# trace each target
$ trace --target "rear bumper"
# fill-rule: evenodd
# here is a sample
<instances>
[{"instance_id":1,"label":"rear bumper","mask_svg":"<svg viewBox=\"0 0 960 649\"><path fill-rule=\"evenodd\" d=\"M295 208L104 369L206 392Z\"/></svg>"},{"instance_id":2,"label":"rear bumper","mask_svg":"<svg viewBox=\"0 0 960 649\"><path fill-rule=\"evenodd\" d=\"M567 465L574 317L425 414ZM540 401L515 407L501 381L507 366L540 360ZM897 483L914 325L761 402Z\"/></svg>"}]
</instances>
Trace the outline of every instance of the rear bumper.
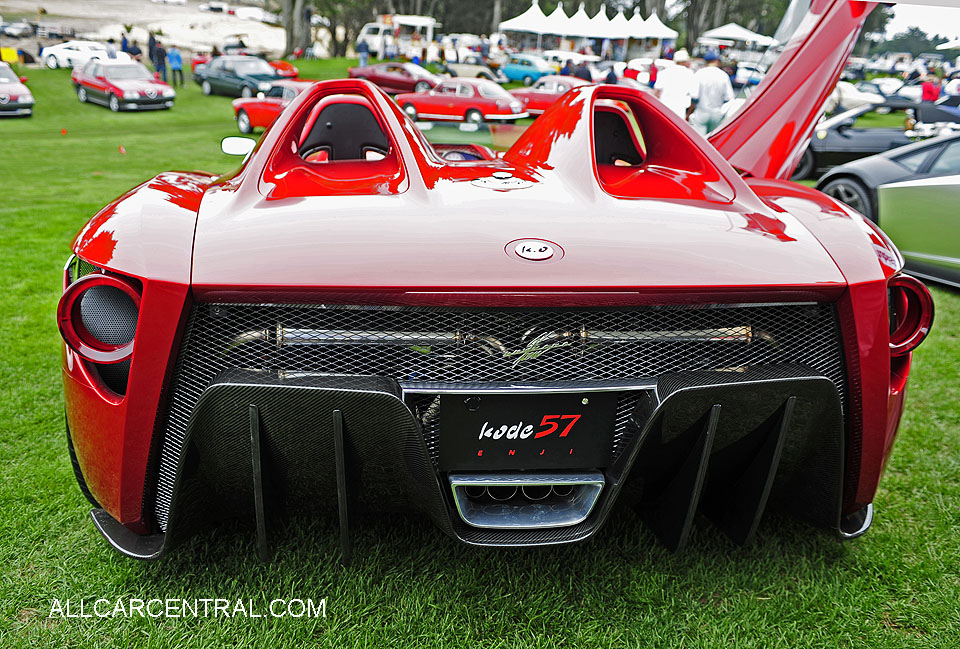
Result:
<instances>
[{"instance_id":1,"label":"rear bumper","mask_svg":"<svg viewBox=\"0 0 960 649\"><path fill-rule=\"evenodd\" d=\"M598 531L618 502L636 506L662 542L675 551L684 545L698 510L738 543L749 543L768 502L822 528L844 531L840 517L843 480L844 420L839 393L832 381L796 365L772 365L740 372L678 372L661 375L646 384L613 386L627 402L626 416L618 415L613 441L602 466L582 467L603 477L602 491L583 519L565 526L480 527L467 523L458 511L448 476L437 464L435 447L444 433L425 425L414 399L430 395L430 386L420 386L415 396L393 380L365 377L298 376L245 370L225 370L205 389L190 416L173 480L164 532L150 535L135 535L101 510L93 511L97 527L119 551L134 558L157 559L200 528L226 516L269 522L274 514L308 510L340 511L343 524L346 507L381 511L409 506L422 512L447 534L465 544L487 546L532 546L582 541ZM582 391L584 384L557 383L552 389ZM544 388L500 385L517 393ZM346 478L338 492L338 460ZM337 448L338 431L342 431L342 452Z\"/></svg>"}]
</instances>

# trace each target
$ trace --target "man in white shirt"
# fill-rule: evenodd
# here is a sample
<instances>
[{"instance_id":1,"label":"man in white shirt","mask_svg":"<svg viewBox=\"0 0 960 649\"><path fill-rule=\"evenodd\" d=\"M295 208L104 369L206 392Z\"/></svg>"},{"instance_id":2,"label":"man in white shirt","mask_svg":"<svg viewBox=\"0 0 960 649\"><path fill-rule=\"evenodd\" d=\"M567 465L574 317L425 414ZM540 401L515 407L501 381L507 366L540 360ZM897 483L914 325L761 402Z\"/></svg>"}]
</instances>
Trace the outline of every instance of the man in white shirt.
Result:
<instances>
[{"instance_id":1,"label":"man in white shirt","mask_svg":"<svg viewBox=\"0 0 960 649\"><path fill-rule=\"evenodd\" d=\"M690 118L691 125L702 135L707 135L719 125L723 118L722 106L733 99L734 95L730 79L726 72L718 67L718 55L712 51L708 51L703 58L708 64L694 74L695 87L691 96L695 103L695 107Z\"/></svg>"},{"instance_id":2,"label":"man in white shirt","mask_svg":"<svg viewBox=\"0 0 960 649\"><path fill-rule=\"evenodd\" d=\"M686 119L696 84L693 71L689 69L689 56L685 49L680 49L674 55L674 61L675 65L664 68L658 72L654 88L657 95L664 104L683 119Z\"/></svg>"}]
</instances>

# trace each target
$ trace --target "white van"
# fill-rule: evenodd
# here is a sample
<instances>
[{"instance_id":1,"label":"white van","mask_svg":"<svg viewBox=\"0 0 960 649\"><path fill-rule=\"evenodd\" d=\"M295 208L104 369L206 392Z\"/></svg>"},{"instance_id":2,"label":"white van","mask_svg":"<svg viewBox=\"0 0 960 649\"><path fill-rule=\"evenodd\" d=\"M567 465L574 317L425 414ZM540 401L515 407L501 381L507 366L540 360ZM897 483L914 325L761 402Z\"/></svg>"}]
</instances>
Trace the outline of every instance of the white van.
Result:
<instances>
[{"instance_id":1,"label":"white van","mask_svg":"<svg viewBox=\"0 0 960 649\"><path fill-rule=\"evenodd\" d=\"M435 19L426 16L406 15L388 15L381 15L379 21L365 24L358 37L356 43L366 42L372 55L383 59L387 49L390 45L395 45L397 55L411 57L433 41L434 29L440 26Z\"/></svg>"}]
</instances>

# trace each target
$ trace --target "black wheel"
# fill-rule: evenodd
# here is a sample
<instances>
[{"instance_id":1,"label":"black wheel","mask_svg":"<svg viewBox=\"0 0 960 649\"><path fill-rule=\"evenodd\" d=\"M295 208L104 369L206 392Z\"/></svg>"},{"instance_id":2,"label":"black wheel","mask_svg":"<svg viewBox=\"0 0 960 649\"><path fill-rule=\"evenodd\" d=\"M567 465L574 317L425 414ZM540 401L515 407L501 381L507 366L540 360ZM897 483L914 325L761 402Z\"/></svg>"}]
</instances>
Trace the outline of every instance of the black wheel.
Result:
<instances>
[{"instance_id":1,"label":"black wheel","mask_svg":"<svg viewBox=\"0 0 960 649\"><path fill-rule=\"evenodd\" d=\"M212 95L212 87L208 80L204 80L201 85L202 94L207 95Z\"/></svg>"},{"instance_id":2,"label":"black wheel","mask_svg":"<svg viewBox=\"0 0 960 649\"><path fill-rule=\"evenodd\" d=\"M245 98L249 98L253 96L253 91L251 87L247 86L243 86L241 90L241 97Z\"/></svg>"},{"instance_id":3,"label":"black wheel","mask_svg":"<svg viewBox=\"0 0 960 649\"><path fill-rule=\"evenodd\" d=\"M793 174L791 177L792 180L800 180L808 178L815 172L815 157L812 151L808 148L804 153Z\"/></svg>"},{"instance_id":4,"label":"black wheel","mask_svg":"<svg viewBox=\"0 0 960 649\"><path fill-rule=\"evenodd\" d=\"M469 123L479 124L479 123L483 122L483 116L480 110L475 109L471 109L466 112L465 117L465 121Z\"/></svg>"},{"instance_id":5,"label":"black wheel","mask_svg":"<svg viewBox=\"0 0 960 649\"><path fill-rule=\"evenodd\" d=\"M85 103L87 100L87 94L86 89L81 86L77 86L77 97L81 103Z\"/></svg>"},{"instance_id":6,"label":"black wheel","mask_svg":"<svg viewBox=\"0 0 960 649\"><path fill-rule=\"evenodd\" d=\"M120 101L116 95L111 95L109 99L109 107L111 111L116 112L120 111Z\"/></svg>"},{"instance_id":7,"label":"black wheel","mask_svg":"<svg viewBox=\"0 0 960 649\"><path fill-rule=\"evenodd\" d=\"M858 180L848 177L842 177L830 181L821 189L824 193L844 203L874 221L877 221L872 208L872 203L867 188Z\"/></svg>"},{"instance_id":8,"label":"black wheel","mask_svg":"<svg viewBox=\"0 0 960 649\"><path fill-rule=\"evenodd\" d=\"M91 504L96 508L100 508L100 506L89 490L81 471L76 455L69 429L68 423L66 429L68 448L70 457L76 480L82 493Z\"/></svg>"},{"instance_id":9,"label":"black wheel","mask_svg":"<svg viewBox=\"0 0 960 649\"><path fill-rule=\"evenodd\" d=\"M406 103L402 108L405 113L409 116L412 121L417 121L418 115L415 107L411 103Z\"/></svg>"},{"instance_id":10,"label":"black wheel","mask_svg":"<svg viewBox=\"0 0 960 649\"><path fill-rule=\"evenodd\" d=\"M432 88L429 83L425 81L421 81L416 83L414 90L415 92L420 93L426 92Z\"/></svg>"},{"instance_id":11,"label":"black wheel","mask_svg":"<svg viewBox=\"0 0 960 649\"><path fill-rule=\"evenodd\" d=\"M253 132L253 128L248 115L245 111L241 109L238 113L237 118L237 122L239 131L244 134L249 134Z\"/></svg>"},{"instance_id":12,"label":"black wheel","mask_svg":"<svg viewBox=\"0 0 960 649\"><path fill-rule=\"evenodd\" d=\"M534 81L532 77L528 75L523 77L522 81L523 81L524 86L530 86L532 85Z\"/></svg>"}]
</instances>

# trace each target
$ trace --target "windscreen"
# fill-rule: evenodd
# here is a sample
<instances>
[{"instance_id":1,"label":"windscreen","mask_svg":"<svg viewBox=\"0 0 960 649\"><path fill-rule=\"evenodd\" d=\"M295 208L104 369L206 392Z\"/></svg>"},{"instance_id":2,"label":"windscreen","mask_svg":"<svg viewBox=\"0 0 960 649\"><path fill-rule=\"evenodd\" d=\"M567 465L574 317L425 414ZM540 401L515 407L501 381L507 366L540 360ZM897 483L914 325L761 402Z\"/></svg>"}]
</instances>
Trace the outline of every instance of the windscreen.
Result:
<instances>
[{"instance_id":1,"label":"windscreen","mask_svg":"<svg viewBox=\"0 0 960 649\"><path fill-rule=\"evenodd\" d=\"M105 77L112 80L148 80L153 77L146 67L141 64L129 64L131 65L105 66Z\"/></svg>"}]
</instances>

